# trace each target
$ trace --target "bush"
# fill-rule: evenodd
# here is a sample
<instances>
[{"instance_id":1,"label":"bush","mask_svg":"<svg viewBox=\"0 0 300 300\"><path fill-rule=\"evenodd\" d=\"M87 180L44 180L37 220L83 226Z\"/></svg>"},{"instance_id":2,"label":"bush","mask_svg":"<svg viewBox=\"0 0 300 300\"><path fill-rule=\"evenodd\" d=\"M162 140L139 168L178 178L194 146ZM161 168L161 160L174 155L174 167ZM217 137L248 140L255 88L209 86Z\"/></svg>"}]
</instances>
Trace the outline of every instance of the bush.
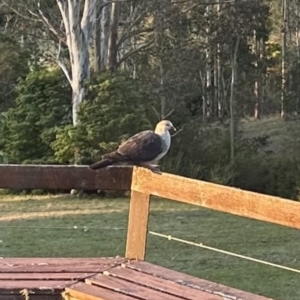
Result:
<instances>
[{"instance_id":1,"label":"bush","mask_svg":"<svg viewBox=\"0 0 300 300\"><path fill-rule=\"evenodd\" d=\"M17 96L14 107L10 108L3 117L5 120L0 123L0 129L1 135L0 146L7 157L9 163L54 163L54 153L50 146L51 142L55 139L55 128L71 122L71 92L67 82L64 78L63 74L57 69L50 70L48 69L39 69L31 72L25 79L20 81L16 88Z\"/></svg>"}]
</instances>

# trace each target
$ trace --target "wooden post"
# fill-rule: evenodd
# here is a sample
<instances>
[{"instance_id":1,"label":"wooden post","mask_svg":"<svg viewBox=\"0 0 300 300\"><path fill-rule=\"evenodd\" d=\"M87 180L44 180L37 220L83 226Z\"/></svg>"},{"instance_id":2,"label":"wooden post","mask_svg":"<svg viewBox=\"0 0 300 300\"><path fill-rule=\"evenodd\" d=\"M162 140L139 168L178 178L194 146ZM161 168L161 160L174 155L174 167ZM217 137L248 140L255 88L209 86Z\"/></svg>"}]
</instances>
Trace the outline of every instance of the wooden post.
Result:
<instances>
[{"instance_id":1,"label":"wooden post","mask_svg":"<svg viewBox=\"0 0 300 300\"><path fill-rule=\"evenodd\" d=\"M150 194L147 194L131 190L131 195L129 212L128 229L127 234L126 255L125 253L126 258L133 259L144 260L145 258L146 246L148 226L149 210L150 206Z\"/></svg>"}]
</instances>

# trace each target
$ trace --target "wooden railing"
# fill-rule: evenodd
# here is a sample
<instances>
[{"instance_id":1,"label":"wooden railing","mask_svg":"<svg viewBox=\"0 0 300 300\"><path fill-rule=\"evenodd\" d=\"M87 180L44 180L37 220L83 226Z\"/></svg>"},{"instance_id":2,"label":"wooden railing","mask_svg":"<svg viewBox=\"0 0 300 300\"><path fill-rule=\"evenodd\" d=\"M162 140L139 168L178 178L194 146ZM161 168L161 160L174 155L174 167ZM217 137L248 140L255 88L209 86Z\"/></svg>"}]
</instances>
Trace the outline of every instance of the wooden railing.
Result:
<instances>
[{"instance_id":1,"label":"wooden railing","mask_svg":"<svg viewBox=\"0 0 300 300\"><path fill-rule=\"evenodd\" d=\"M286 199L270 196L206 182L187 178L165 173L158 175L144 168L118 167L110 167L96 171L92 171L86 166L25 165L0 165L0 188L23 189L58 189L111 190L131 190L131 194L126 249L125 257L144 260L146 246L151 195L195 205L232 214L300 229L300 203Z\"/></svg>"}]
</instances>

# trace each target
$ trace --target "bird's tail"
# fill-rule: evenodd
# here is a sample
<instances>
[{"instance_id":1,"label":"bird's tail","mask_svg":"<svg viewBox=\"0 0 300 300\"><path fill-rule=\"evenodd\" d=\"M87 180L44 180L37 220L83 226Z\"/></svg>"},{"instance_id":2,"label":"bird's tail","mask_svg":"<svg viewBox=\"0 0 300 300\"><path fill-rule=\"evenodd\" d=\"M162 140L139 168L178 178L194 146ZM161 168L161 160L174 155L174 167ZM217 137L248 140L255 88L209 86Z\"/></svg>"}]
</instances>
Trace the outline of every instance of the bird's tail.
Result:
<instances>
[{"instance_id":1,"label":"bird's tail","mask_svg":"<svg viewBox=\"0 0 300 300\"><path fill-rule=\"evenodd\" d=\"M106 167L107 166L111 165L117 162L117 161L112 159L106 158L89 166L90 169L94 170Z\"/></svg>"}]
</instances>

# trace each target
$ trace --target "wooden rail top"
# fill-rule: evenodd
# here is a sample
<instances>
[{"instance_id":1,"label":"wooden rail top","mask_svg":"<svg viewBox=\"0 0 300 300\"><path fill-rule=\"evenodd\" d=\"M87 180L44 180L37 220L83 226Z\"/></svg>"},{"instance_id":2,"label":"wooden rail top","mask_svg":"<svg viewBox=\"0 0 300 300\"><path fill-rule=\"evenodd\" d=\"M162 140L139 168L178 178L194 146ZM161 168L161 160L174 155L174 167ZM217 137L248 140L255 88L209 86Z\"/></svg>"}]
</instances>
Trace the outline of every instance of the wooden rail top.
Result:
<instances>
[{"instance_id":1,"label":"wooden rail top","mask_svg":"<svg viewBox=\"0 0 300 300\"><path fill-rule=\"evenodd\" d=\"M86 166L64 165L0 165L0 188L21 189L40 189L67 190L72 189L95 190L99 189L106 190L130 190L132 174L132 167L116 167L101 169L96 172L90 169Z\"/></svg>"}]
</instances>

